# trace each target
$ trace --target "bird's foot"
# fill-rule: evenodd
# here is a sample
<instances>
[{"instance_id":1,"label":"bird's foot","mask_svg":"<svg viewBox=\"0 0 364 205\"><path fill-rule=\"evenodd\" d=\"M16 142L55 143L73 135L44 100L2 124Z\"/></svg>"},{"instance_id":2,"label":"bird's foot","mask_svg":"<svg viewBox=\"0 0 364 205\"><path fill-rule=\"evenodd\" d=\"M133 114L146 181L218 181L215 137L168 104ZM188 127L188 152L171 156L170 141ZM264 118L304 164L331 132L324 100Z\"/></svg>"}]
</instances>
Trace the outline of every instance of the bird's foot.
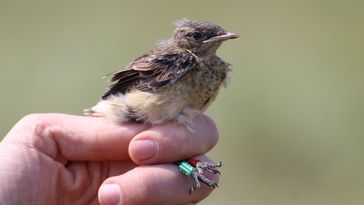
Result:
<instances>
[{"instance_id":1,"label":"bird's foot","mask_svg":"<svg viewBox=\"0 0 364 205\"><path fill-rule=\"evenodd\" d=\"M191 187L190 192L191 193L197 189L201 187L201 183L203 183L210 187L212 187L214 189L218 187L218 184L214 181L207 178L204 174L197 171L196 171L192 173L192 176L194 180L195 184Z\"/></svg>"},{"instance_id":2,"label":"bird's foot","mask_svg":"<svg viewBox=\"0 0 364 205\"><path fill-rule=\"evenodd\" d=\"M196 163L196 168L201 174L202 170L205 170L209 172L215 174L219 174L220 176L221 172L217 169L219 168L224 164L221 162L217 163L203 162L202 163L201 161Z\"/></svg>"},{"instance_id":3,"label":"bird's foot","mask_svg":"<svg viewBox=\"0 0 364 205\"><path fill-rule=\"evenodd\" d=\"M207 178L204 173L204 170L211 173L216 174L222 174L217 169L223 165L222 161L218 163L204 162L196 159L189 159L187 163L196 168L190 175L194 180L195 182L190 191L191 193L195 190L199 188L201 185L201 183L203 183L210 187L214 188L214 189L218 187L218 184L214 181Z\"/></svg>"},{"instance_id":4,"label":"bird's foot","mask_svg":"<svg viewBox=\"0 0 364 205\"><path fill-rule=\"evenodd\" d=\"M199 173L203 173L203 170L207 171L214 174L221 174L218 168L222 167L223 163L221 162L217 163L205 162L195 159L189 159L188 162L190 164L197 169Z\"/></svg>"}]
</instances>

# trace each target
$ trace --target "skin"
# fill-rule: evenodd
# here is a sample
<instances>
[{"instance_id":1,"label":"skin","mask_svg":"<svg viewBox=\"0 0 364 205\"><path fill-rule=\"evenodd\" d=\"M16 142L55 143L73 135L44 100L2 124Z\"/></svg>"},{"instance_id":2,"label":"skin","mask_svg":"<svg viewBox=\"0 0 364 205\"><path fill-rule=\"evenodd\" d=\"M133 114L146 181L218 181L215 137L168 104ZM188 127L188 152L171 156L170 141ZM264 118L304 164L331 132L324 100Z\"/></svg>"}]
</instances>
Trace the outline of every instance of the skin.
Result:
<instances>
[{"instance_id":1,"label":"skin","mask_svg":"<svg viewBox=\"0 0 364 205\"><path fill-rule=\"evenodd\" d=\"M0 204L92 204L110 205L115 204L174 205L194 204L208 196L212 189L205 186L197 190L190 195L189 190L193 181L179 172L176 166L170 163L195 156L204 161L208 160L203 154L209 151L216 143L218 139L217 129L212 120L206 116L200 115L193 121L193 133L183 126L171 123L154 127L150 127L146 125L129 123L118 124L105 118L86 117L61 114L33 114L25 117L16 124L0 144ZM218 180L216 175L208 175L211 179ZM146 144L142 142L148 140Z\"/></svg>"}]
</instances>

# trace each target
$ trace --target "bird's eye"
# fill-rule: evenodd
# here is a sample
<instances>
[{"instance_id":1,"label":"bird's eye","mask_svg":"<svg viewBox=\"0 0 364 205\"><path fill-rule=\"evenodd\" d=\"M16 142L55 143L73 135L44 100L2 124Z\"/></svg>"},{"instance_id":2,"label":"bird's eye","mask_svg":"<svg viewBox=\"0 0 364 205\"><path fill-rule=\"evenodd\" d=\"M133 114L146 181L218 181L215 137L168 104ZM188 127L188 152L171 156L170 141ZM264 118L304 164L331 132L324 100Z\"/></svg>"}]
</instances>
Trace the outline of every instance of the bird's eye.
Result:
<instances>
[{"instance_id":1,"label":"bird's eye","mask_svg":"<svg viewBox=\"0 0 364 205\"><path fill-rule=\"evenodd\" d=\"M198 41L202 39L203 35L201 33L197 32L193 32L193 34L192 32L190 36L195 40Z\"/></svg>"}]
</instances>

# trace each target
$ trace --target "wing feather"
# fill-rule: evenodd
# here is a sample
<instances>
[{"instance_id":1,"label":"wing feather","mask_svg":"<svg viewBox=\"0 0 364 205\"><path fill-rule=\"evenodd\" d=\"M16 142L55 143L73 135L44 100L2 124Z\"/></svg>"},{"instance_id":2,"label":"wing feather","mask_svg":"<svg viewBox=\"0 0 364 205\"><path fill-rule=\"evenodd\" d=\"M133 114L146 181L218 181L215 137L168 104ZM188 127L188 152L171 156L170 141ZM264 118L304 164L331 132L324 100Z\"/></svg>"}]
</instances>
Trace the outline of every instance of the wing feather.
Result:
<instances>
[{"instance_id":1,"label":"wing feather","mask_svg":"<svg viewBox=\"0 0 364 205\"><path fill-rule=\"evenodd\" d=\"M197 61L196 57L189 52L185 51L179 51L181 52L165 53L154 54L156 53L144 55L138 58L132 63L124 69L108 75L111 84L107 92L101 97L104 99L111 95L122 93L124 94L132 89L136 89L150 92L154 92L161 88L165 87L174 83L187 72L196 67Z\"/></svg>"}]
</instances>

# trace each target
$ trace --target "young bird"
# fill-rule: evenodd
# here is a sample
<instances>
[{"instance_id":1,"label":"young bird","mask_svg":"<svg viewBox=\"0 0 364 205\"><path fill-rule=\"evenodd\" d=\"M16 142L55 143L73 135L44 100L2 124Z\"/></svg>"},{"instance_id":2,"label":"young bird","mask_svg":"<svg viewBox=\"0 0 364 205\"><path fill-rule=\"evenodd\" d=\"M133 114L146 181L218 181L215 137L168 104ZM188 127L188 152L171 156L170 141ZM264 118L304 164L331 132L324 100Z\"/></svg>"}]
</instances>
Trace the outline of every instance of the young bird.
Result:
<instances>
[{"instance_id":1,"label":"young bird","mask_svg":"<svg viewBox=\"0 0 364 205\"><path fill-rule=\"evenodd\" d=\"M237 38L237 34L226 32L222 27L206 22L183 19L177 22L177 26L173 36L168 40L161 43L154 49L131 62L126 68L108 75L111 85L98 104L90 109L85 110L86 115L110 117L117 121L123 122L132 120L149 124L156 125L171 121L176 121L187 126L193 119L197 115L206 110L207 106L215 99L221 85L226 85L231 71L231 65L216 55L216 50L225 40Z\"/></svg>"},{"instance_id":2,"label":"young bird","mask_svg":"<svg viewBox=\"0 0 364 205\"><path fill-rule=\"evenodd\" d=\"M225 40L239 38L237 34L228 32L218 25L202 21L195 21L183 19L177 22L173 36L168 40L160 43L157 47L145 54L137 58L125 68L108 75L110 84L109 88L97 105L89 109L84 110L86 115L95 116L103 116L108 117L120 122L133 121L157 125L167 122L174 121L184 125L188 128L194 117L204 111L217 95L220 87L227 84L231 70L231 65L216 55L216 51ZM210 171L215 169L216 165L209 166L205 164L203 169ZM200 180L210 186L215 187L215 183L201 179ZM200 182L196 178L196 183ZM197 183L195 189L199 187ZM201 169L197 169L202 173Z\"/></svg>"}]
</instances>

